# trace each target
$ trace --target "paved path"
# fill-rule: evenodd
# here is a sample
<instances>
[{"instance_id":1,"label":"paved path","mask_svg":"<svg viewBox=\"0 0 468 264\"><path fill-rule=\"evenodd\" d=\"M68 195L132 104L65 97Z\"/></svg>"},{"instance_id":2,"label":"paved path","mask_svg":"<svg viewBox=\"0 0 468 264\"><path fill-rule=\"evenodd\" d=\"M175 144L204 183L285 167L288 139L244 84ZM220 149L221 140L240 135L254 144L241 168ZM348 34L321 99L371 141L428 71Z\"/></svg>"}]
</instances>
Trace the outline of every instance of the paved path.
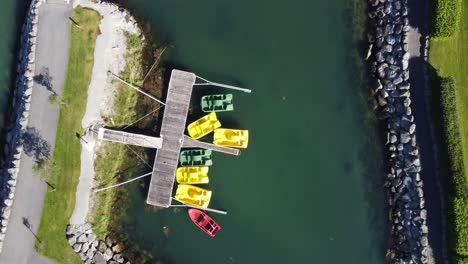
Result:
<instances>
[{"instance_id":1,"label":"paved path","mask_svg":"<svg viewBox=\"0 0 468 264\"><path fill-rule=\"evenodd\" d=\"M33 174L32 170L33 160L29 157L22 155L21 163L12 211L0 260L0 264L30 264L55 263L38 255L34 248L35 238L33 234L37 231L40 221L43 203L47 186L39 177ZM68 60L68 54L70 23L68 18L71 13L71 5L67 5L63 0L49 0L40 7L36 52L36 75L45 67L49 69L49 73L52 78L53 88L58 94L62 94ZM35 127L43 138L49 143L52 150L54 145L59 113L58 107L49 103L48 96L52 93L41 86L34 83L31 104L29 127ZM31 230L24 225L24 219L30 223Z\"/></svg>"},{"instance_id":2,"label":"paved path","mask_svg":"<svg viewBox=\"0 0 468 264\"><path fill-rule=\"evenodd\" d=\"M445 211L442 180L439 171L436 140L435 139L430 106L430 88L427 81L425 72L426 62L424 58L425 42L428 32L429 19L428 14L428 0L408 0L410 29L408 39L410 58L409 64L410 74L410 83L412 88L413 110L417 127L417 139L420 149L422 166L423 170L421 174L424 184L424 191L426 202L426 206L428 213L427 221L429 229L429 244L432 249L432 256L429 263L448 263L447 253L446 236Z\"/></svg>"}]
</instances>

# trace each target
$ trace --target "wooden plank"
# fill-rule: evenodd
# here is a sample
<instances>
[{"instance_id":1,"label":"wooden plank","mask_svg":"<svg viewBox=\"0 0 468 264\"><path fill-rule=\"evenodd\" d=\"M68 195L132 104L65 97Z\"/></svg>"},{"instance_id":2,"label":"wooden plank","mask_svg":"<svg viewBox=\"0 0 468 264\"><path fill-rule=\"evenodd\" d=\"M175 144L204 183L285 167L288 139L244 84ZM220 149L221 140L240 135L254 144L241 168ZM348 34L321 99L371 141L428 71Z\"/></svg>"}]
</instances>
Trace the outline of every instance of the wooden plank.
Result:
<instances>
[{"instance_id":1,"label":"wooden plank","mask_svg":"<svg viewBox=\"0 0 468 264\"><path fill-rule=\"evenodd\" d=\"M193 86L196 77L193 73L176 70L173 70L171 74L161 128L161 137L163 140L162 147L157 151L147 199L148 204L164 207L169 207L171 203L172 192L175 179L175 172L178 164L180 149L183 142L185 127Z\"/></svg>"}]
</instances>

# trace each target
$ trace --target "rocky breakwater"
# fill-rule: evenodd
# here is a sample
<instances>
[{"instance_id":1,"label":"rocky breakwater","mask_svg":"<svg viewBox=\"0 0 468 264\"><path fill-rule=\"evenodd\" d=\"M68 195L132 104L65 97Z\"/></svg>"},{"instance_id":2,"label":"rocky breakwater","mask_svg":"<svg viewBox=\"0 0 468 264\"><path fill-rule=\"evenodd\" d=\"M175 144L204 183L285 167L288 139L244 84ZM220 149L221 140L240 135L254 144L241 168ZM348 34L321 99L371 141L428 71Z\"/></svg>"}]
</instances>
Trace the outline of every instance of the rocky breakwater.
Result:
<instances>
[{"instance_id":1,"label":"rocky breakwater","mask_svg":"<svg viewBox=\"0 0 468 264\"><path fill-rule=\"evenodd\" d=\"M30 5L23 25L21 34L17 68L17 76L14 90L13 88L8 115L6 119L6 126L4 131L5 139L5 144L1 161L0 184L0 251L1 253L13 202L15 190L23 148L21 136L26 129L28 124L30 105L33 83L33 78L35 70L35 60L36 40L38 17L38 9L41 4L41 0L33 0Z\"/></svg>"},{"instance_id":2,"label":"rocky breakwater","mask_svg":"<svg viewBox=\"0 0 468 264\"><path fill-rule=\"evenodd\" d=\"M372 80L370 84L381 110L379 114L386 122L389 172L387 176L386 185L388 191L389 213L389 220L391 224L390 246L387 253L388 260L392 263L428 263L428 228L426 224L426 214L424 195L422 188L423 184L420 172L422 171L418 147L416 139L416 126L411 106L411 91L409 81L410 76L408 68L409 60L407 34L409 27L407 0L369 0L370 8L369 15L372 27L368 35L372 54L371 70Z\"/></svg>"},{"instance_id":3,"label":"rocky breakwater","mask_svg":"<svg viewBox=\"0 0 468 264\"><path fill-rule=\"evenodd\" d=\"M110 237L111 236L106 237L105 241L100 241L96 239L96 235L93 234L90 223L87 223L83 225L71 225L67 226L66 234L69 243L85 264L93 264L91 263L100 264L121 264L119 263L131 264L121 254L124 250L123 246Z\"/></svg>"}]
</instances>

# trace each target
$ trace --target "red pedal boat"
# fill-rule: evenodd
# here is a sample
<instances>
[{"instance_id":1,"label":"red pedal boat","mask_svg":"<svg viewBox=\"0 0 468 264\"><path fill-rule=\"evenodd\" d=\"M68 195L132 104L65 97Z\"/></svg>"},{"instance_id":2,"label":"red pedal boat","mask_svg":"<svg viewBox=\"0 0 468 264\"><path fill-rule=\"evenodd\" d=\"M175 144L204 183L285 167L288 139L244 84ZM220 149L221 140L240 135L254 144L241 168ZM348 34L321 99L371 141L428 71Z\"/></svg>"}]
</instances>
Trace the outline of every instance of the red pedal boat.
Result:
<instances>
[{"instance_id":1,"label":"red pedal boat","mask_svg":"<svg viewBox=\"0 0 468 264\"><path fill-rule=\"evenodd\" d=\"M216 234L221 228L212 218L202 211L197 209L192 209L192 208L188 210L188 213L192 221L201 229L206 233L212 237L215 237Z\"/></svg>"}]
</instances>

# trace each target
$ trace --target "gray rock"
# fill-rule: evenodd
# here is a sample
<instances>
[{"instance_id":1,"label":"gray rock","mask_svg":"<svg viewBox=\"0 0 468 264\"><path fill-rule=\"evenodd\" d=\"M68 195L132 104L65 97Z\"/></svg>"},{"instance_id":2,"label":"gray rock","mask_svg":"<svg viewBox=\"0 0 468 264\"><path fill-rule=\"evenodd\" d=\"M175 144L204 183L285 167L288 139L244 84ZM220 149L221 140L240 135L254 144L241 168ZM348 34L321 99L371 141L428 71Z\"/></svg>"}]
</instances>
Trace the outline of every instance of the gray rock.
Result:
<instances>
[{"instance_id":1,"label":"gray rock","mask_svg":"<svg viewBox=\"0 0 468 264\"><path fill-rule=\"evenodd\" d=\"M380 37L376 39L376 44L377 48L381 48L383 45L384 41L383 37Z\"/></svg>"},{"instance_id":2,"label":"gray rock","mask_svg":"<svg viewBox=\"0 0 468 264\"><path fill-rule=\"evenodd\" d=\"M113 252L112 252L111 248L109 248L105 251L104 255L104 259L105 257L106 261L110 260L113 256Z\"/></svg>"},{"instance_id":3,"label":"gray rock","mask_svg":"<svg viewBox=\"0 0 468 264\"><path fill-rule=\"evenodd\" d=\"M102 253L103 253L107 250L107 246L105 242L101 241L99 241L99 243L98 250Z\"/></svg>"},{"instance_id":4,"label":"gray rock","mask_svg":"<svg viewBox=\"0 0 468 264\"><path fill-rule=\"evenodd\" d=\"M95 236L92 232L91 234L87 235L87 240L89 243L93 243L96 239L96 234Z\"/></svg>"},{"instance_id":5,"label":"gray rock","mask_svg":"<svg viewBox=\"0 0 468 264\"><path fill-rule=\"evenodd\" d=\"M420 240L421 245L426 246L424 247L428 246L428 240L426 236L422 236Z\"/></svg>"},{"instance_id":6,"label":"gray rock","mask_svg":"<svg viewBox=\"0 0 468 264\"><path fill-rule=\"evenodd\" d=\"M113 252L116 253L121 253L124 249L123 245L121 244L116 244L112 249Z\"/></svg>"},{"instance_id":7,"label":"gray rock","mask_svg":"<svg viewBox=\"0 0 468 264\"><path fill-rule=\"evenodd\" d=\"M410 86L410 84L408 82L404 81L398 85L398 88L401 90L409 90Z\"/></svg>"},{"instance_id":8,"label":"gray rock","mask_svg":"<svg viewBox=\"0 0 468 264\"><path fill-rule=\"evenodd\" d=\"M405 132L402 132L400 135L400 141L405 144L409 142L410 142L411 138L409 133Z\"/></svg>"},{"instance_id":9,"label":"gray rock","mask_svg":"<svg viewBox=\"0 0 468 264\"><path fill-rule=\"evenodd\" d=\"M98 252L94 255L93 261L97 264L106 264L106 260L104 255L102 253Z\"/></svg>"},{"instance_id":10,"label":"gray rock","mask_svg":"<svg viewBox=\"0 0 468 264\"><path fill-rule=\"evenodd\" d=\"M394 64L395 62L395 58L391 55L387 55L385 59L386 62L390 64Z\"/></svg>"},{"instance_id":11,"label":"gray rock","mask_svg":"<svg viewBox=\"0 0 468 264\"><path fill-rule=\"evenodd\" d=\"M409 107L411 104L411 99L408 97L406 97L403 101L403 106L405 107Z\"/></svg>"},{"instance_id":12,"label":"gray rock","mask_svg":"<svg viewBox=\"0 0 468 264\"><path fill-rule=\"evenodd\" d=\"M387 91L392 91L397 89L397 86L390 82L386 84L385 83L384 89Z\"/></svg>"},{"instance_id":13,"label":"gray rock","mask_svg":"<svg viewBox=\"0 0 468 264\"><path fill-rule=\"evenodd\" d=\"M75 245L74 243L73 250L76 252L80 252L82 247L82 244L78 243L76 243Z\"/></svg>"},{"instance_id":14,"label":"gray rock","mask_svg":"<svg viewBox=\"0 0 468 264\"><path fill-rule=\"evenodd\" d=\"M404 91L404 92L400 94L400 97L409 97L410 95L410 94L409 90L408 90Z\"/></svg>"},{"instance_id":15,"label":"gray rock","mask_svg":"<svg viewBox=\"0 0 468 264\"><path fill-rule=\"evenodd\" d=\"M88 259L93 259L94 257L95 252L90 250L90 251L87 252L86 255Z\"/></svg>"},{"instance_id":16,"label":"gray rock","mask_svg":"<svg viewBox=\"0 0 468 264\"><path fill-rule=\"evenodd\" d=\"M381 63L382 62L386 61L385 60L383 55L382 52L378 51L380 52L378 52L375 54L376 58L376 61Z\"/></svg>"},{"instance_id":17,"label":"gray rock","mask_svg":"<svg viewBox=\"0 0 468 264\"><path fill-rule=\"evenodd\" d=\"M377 96L379 106L383 107L384 106L388 103L387 102L384 97L383 97L379 95L380 96Z\"/></svg>"},{"instance_id":18,"label":"gray rock","mask_svg":"<svg viewBox=\"0 0 468 264\"><path fill-rule=\"evenodd\" d=\"M83 252L79 252L78 254L80 258L84 261L87 259L86 253L85 255Z\"/></svg>"},{"instance_id":19,"label":"gray rock","mask_svg":"<svg viewBox=\"0 0 468 264\"><path fill-rule=\"evenodd\" d=\"M403 80L401 76L397 76L392 82L393 82L393 84L397 85L403 82Z\"/></svg>"},{"instance_id":20,"label":"gray rock","mask_svg":"<svg viewBox=\"0 0 468 264\"><path fill-rule=\"evenodd\" d=\"M386 42L391 45L395 44L396 40L394 36L390 35L388 35L385 39Z\"/></svg>"},{"instance_id":21,"label":"gray rock","mask_svg":"<svg viewBox=\"0 0 468 264\"><path fill-rule=\"evenodd\" d=\"M378 79L372 79L371 84L372 89L376 92L377 92L383 88L381 81Z\"/></svg>"},{"instance_id":22,"label":"gray rock","mask_svg":"<svg viewBox=\"0 0 468 264\"><path fill-rule=\"evenodd\" d=\"M109 236L107 236L105 241L108 247L112 247L115 243L114 239L113 239Z\"/></svg>"},{"instance_id":23,"label":"gray rock","mask_svg":"<svg viewBox=\"0 0 468 264\"><path fill-rule=\"evenodd\" d=\"M389 66L385 63L380 64L377 68L377 71L380 78L384 78L386 75L386 70L388 67Z\"/></svg>"},{"instance_id":24,"label":"gray rock","mask_svg":"<svg viewBox=\"0 0 468 264\"><path fill-rule=\"evenodd\" d=\"M397 72L393 70L390 69L385 71L386 73L386 78L389 80L391 80L397 76ZM391 57L390 55L389 57Z\"/></svg>"},{"instance_id":25,"label":"gray rock","mask_svg":"<svg viewBox=\"0 0 468 264\"><path fill-rule=\"evenodd\" d=\"M392 45L384 45L382 50L385 52L390 53L394 50L393 49Z\"/></svg>"},{"instance_id":26,"label":"gray rock","mask_svg":"<svg viewBox=\"0 0 468 264\"><path fill-rule=\"evenodd\" d=\"M83 243L82 246L81 251L85 253L89 250L89 243L87 242Z\"/></svg>"},{"instance_id":27,"label":"gray rock","mask_svg":"<svg viewBox=\"0 0 468 264\"><path fill-rule=\"evenodd\" d=\"M86 234L83 234L79 236L77 240L77 242L82 243L87 242L87 238Z\"/></svg>"},{"instance_id":28,"label":"gray rock","mask_svg":"<svg viewBox=\"0 0 468 264\"><path fill-rule=\"evenodd\" d=\"M77 240L76 236L73 235L69 237L68 240L69 244L72 246L76 244Z\"/></svg>"},{"instance_id":29,"label":"gray rock","mask_svg":"<svg viewBox=\"0 0 468 264\"><path fill-rule=\"evenodd\" d=\"M409 129L409 133L412 134L414 134L416 129L416 124L412 124Z\"/></svg>"},{"instance_id":30,"label":"gray rock","mask_svg":"<svg viewBox=\"0 0 468 264\"><path fill-rule=\"evenodd\" d=\"M92 247L97 248L98 248L99 242L98 240L94 240L92 243Z\"/></svg>"}]
</instances>

